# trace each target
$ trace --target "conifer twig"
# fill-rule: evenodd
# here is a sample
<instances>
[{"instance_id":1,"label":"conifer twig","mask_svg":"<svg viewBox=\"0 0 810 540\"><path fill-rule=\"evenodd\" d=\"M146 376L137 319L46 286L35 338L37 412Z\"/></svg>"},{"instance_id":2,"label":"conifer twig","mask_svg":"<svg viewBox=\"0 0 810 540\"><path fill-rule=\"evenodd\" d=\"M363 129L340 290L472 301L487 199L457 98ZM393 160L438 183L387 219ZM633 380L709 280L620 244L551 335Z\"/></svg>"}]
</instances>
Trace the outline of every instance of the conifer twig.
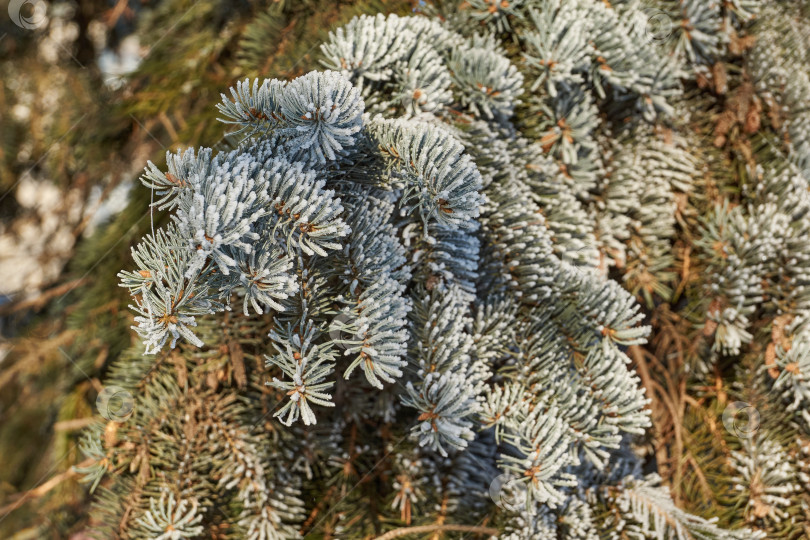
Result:
<instances>
[{"instance_id":1,"label":"conifer twig","mask_svg":"<svg viewBox=\"0 0 810 540\"><path fill-rule=\"evenodd\" d=\"M29 490L14 494L8 496L7 500L11 501L6 505L0 508L0 515L5 515L17 509L24 503L29 500L41 497L65 480L71 478L78 476L79 473L75 471L73 467L66 471L58 474L42 484ZM80 467L89 465L94 461L89 458L76 465Z\"/></svg>"},{"instance_id":2,"label":"conifer twig","mask_svg":"<svg viewBox=\"0 0 810 540\"><path fill-rule=\"evenodd\" d=\"M435 524L433 525L428 525L409 527L405 527L394 529L376 538L376 540L388 540L408 535L412 535L440 531L453 531L474 533L481 534L485 534L491 536L498 536L499 532L496 528L455 524Z\"/></svg>"}]
</instances>

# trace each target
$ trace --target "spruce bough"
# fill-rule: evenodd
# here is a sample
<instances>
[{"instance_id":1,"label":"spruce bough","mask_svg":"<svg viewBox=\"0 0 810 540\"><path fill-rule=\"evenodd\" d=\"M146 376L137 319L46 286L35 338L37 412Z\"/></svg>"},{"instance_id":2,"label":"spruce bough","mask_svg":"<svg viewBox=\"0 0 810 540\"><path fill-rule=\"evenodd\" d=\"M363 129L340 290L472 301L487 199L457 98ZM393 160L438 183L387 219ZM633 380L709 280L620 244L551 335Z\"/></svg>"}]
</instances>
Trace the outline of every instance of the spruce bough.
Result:
<instances>
[{"instance_id":1,"label":"spruce bough","mask_svg":"<svg viewBox=\"0 0 810 540\"><path fill-rule=\"evenodd\" d=\"M97 509L103 529L125 537L194 538L216 529L238 538L365 537L404 525L496 523L504 538L765 538L760 528L728 530L676 507L656 473L642 472L643 460L632 446L651 426L647 400L627 352L650 335L638 299L670 298L667 269L678 197L689 192L699 173L687 133L662 137L658 131L682 104L682 80L702 76L721 51L714 33L654 44L645 39L642 3L540 0L520 2L470 2L435 17L362 16L332 33L322 47L324 69L290 80L240 81L217 107L238 138L233 149L187 151L168 155L166 172L150 164L141 180L156 196L155 208L170 211L171 222L133 248L134 269L118 274L130 293L141 347L116 366L110 378L134 394L137 409L130 420L91 429L83 448L97 462L84 470L96 486L106 474ZM762 297L745 292L740 300L718 312L716 351L733 352L752 338L740 325ZM732 2L691 15L705 26L725 16L731 29L747 24L754 2ZM731 245L747 232L735 208L722 229L707 223L706 246ZM712 270L742 281L746 261L717 261ZM778 365L801 364L805 349L780 348L774 352ZM781 374L775 385L806 400L804 385ZM607 275L609 268L624 270L624 286ZM740 475L750 473L744 453L739 453ZM775 187L769 201L785 195Z\"/></svg>"}]
</instances>

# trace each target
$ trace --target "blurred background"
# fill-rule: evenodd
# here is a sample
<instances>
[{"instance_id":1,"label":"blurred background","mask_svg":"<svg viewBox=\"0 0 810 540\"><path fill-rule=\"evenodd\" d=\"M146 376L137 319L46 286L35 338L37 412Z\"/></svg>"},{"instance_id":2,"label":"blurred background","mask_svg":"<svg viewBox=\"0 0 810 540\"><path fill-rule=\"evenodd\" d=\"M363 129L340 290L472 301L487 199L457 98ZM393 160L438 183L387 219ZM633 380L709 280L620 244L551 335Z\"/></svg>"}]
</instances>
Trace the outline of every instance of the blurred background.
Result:
<instances>
[{"instance_id":1,"label":"blurred background","mask_svg":"<svg viewBox=\"0 0 810 540\"><path fill-rule=\"evenodd\" d=\"M249 77L293 78L318 66L318 45L331 29L362 13L406 13L418 8L419 0L88 0L84 1L0 0L0 538L86 538L88 491L70 468L83 460L76 445L80 430L91 421L105 369L131 343L125 291L117 286L116 272L129 263L129 246L164 218L144 211L151 195L137 180L148 159L163 168L166 151L185 147L221 145L225 129L216 119L215 102L238 79Z\"/></svg>"}]
</instances>

